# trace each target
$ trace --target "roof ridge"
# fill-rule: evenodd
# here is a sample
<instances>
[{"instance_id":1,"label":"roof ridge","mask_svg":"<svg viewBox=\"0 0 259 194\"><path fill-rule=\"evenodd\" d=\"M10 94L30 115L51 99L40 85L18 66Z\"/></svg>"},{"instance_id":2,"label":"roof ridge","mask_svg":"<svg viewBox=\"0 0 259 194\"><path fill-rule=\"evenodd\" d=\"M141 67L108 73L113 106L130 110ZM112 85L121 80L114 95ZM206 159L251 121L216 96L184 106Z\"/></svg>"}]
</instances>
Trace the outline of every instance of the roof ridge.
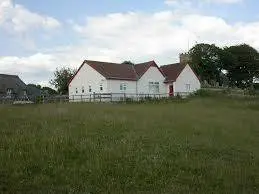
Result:
<instances>
[{"instance_id":1,"label":"roof ridge","mask_svg":"<svg viewBox=\"0 0 259 194\"><path fill-rule=\"evenodd\" d=\"M20 77L18 75L8 74L1 74L0 72L0 76L5 76L16 77Z\"/></svg>"},{"instance_id":2,"label":"roof ridge","mask_svg":"<svg viewBox=\"0 0 259 194\"><path fill-rule=\"evenodd\" d=\"M104 61L88 60L83 60L86 62L92 62L105 63L116 64L120 65L118 64L123 64L121 63L117 63Z\"/></svg>"},{"instance_id":3,"label":"roof ridge","mask_svg":"<svg viewBox=\"0 0 259 194\"><path fill-rule=\"evenodd\" d=\"M174 65L178 65L182 63L171 63L173 64L168 64L160 66L161 67L169 66Z\"/></svg>"},{"instance_id":4,"label":"roof ridge","mask_svg":"<svg viewBox=\"0 0 259 194\"><path fill-rule=\"evenodd\" d=\"M150 61L148 61L135 64L136 65L146 64L151 63L156 61L152 60Z\"/></svg>"}]
</instances>

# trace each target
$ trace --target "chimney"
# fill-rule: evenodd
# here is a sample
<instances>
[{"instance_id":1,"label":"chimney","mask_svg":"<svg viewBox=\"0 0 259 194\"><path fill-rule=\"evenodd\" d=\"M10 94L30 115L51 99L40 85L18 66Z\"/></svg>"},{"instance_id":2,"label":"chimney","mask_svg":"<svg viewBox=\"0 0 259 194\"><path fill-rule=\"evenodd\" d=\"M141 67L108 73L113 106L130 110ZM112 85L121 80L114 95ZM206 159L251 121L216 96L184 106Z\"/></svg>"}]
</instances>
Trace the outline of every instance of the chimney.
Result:
<instances>
[{"instance_id":1,"label":"chimney","mask_svg":"<svg viewBox=\"0 0 259 194\"><path fill-rule=\"evenodd\" d=\"M186 64L190 62L190 58L188 53L181 53L180 56L180 63L182 64Z\"/></svg>"}]
</instances>

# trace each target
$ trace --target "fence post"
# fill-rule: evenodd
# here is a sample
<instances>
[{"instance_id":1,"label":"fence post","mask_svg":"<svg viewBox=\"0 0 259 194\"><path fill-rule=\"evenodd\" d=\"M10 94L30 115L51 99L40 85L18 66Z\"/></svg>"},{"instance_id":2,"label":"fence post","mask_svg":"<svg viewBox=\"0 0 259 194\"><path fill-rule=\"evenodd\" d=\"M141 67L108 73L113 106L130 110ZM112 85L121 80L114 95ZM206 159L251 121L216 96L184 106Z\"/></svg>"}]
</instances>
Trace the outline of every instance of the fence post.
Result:
<instances>
[{"instance_id":1,"label":"fence post","mask_svg":"<svg viewBox=\"0 0 259 194\"><path fill-rule=\"evenodd\" d=\"M82 95L81 94L81 103L83 99Z\"/></svg>"},{"instance_id":2,"label":"fence post","mask_svg":"<svg viewBox=\"0 0 259 194\"><path fill-rule=\"evenodd\" d=\"M124 102L126 102L126 93L124 93Z\"/></svg>"},{"instance_id":3,"label":"fence post","mask_svg":"<svg viewBox=\"0 0 259 194\"><path fill-rule=\"evenodd\" d=\"M110 95L110 100L112 103L112 92Z\"/></svg>"},{"instance_id":4,"label":"fence post","mask_svg":"<svg viewBox=\"0 0 259 194\"><path fill-rule=\"evenodd\" d=\"M99 100L101 103L102 95L100 92L99 95L100 100Z\"/></svg>"},{"instance_id":5,"label":"fence post","mask_svg":"<svg viewBox=\"0 0 259 194\"><path fill-rule=\"evenodd\" d=\"M90 94L90 101L91 103L91 98L92 94Z\"/></svg>"},{"instance_id":6,"label":"fence post","mask_svg":"<svg viewBox=\"0 0 259 194\"><path fill-rule=\"evenodd\" d=\"M95 91L93 94L93 100L95 103Z\"/></svg>"}]
</instances>

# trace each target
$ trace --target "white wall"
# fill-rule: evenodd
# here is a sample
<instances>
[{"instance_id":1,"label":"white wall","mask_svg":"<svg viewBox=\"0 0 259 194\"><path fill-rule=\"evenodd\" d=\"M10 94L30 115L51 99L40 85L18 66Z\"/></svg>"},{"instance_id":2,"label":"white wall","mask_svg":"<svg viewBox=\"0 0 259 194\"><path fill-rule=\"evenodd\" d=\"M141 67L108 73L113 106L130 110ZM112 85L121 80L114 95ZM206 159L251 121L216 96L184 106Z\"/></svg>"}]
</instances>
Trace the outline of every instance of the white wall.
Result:
<instances>
[{"instance_id":1,"label":"white wall","mask_svg":"<svg viewBox=\"0 0 259 194\"><path fill-rule=\"evenodd\" d=\"M165 78L161 72L159 71L157 67L150 67L146 72L138 81L138 89L137 93L142 94L148 94L150 93L149 88L149 82L159 82L159 93L162 94L166 93L166 88L164 82Z\"/></svg>"},{"instance_id":2,"label":"white wall","mask_svg":"<svg viewBox=\"0 0 259 194\"><path fill-rule=\"evenodd\" d=\"M192 70L189 65L186 65L186 66L181 73L174 84L174 93L183 92L193 92L199 90L201 87L200 81L199 80ZM190 89L189 91L186 87L186 84L188 84L190 85ZM168 87L169 89L169 86Z\"/></svg>"},{"instance_id":3,"label":"white wall","mask_svg":"<svg viewBox=\"0 0 259 194\"><path fill-rule=\"evenodd\" d=\"M75 99L75 95L79 95L78 96L77 98L81 98L81 95L88 95L93 93L93 92L97 93L106 93L107 91L107 80L99 73L90 66L86 64L83 65L83 66L77 74L72 81L69 86L69 93L70 99L71 99L73 95ZM103 91L100 91L100 85L101 83L103 87ZM92 92L91 92L89 92L89 86L91 86ZM82 87L84 87L84 93L82 93ZM76 93L76 88L78 89L78 93Z\"/></svg>"},{"instance_id":4,"label":"white wall","mask_svg":"<svg viewBox=\"0 0 259 194\"><path fill-rule=\"evenodd\" d=\"M128 93L135 94L136 92L136 86L137 82L136 81L132 81L116 80L107 80L107 92L110 93ZM121 92L120 87L121 84L126 84L126 91L122 90Z\"/></svg>"},{"instance_id":5,"label":"white wall","mask_svg":"<svg viewBox=\"0 0 259 194\"><path fill-rule=\"evenodd\" d=\"M90 66L85 63L77 74L72 81L69 86L69 95L71 99L79 100L81 97L81 95L87 95L95 93L118 93L137 94L135 93L144 94L150 94L149 87L149 82L159 82L159 94L169 94L169 84L164 84L165 79L162 73L155 67L150 67L144 75L137 81L139 82L134 81L112 80L107 80L99 73ZM174 86L174 93L183 92L193 92L201 88L200 83L198 79L191 69L189 65L187 65L173 84ZM120 84L126 84L126 91L120 89ZM186 87L186 83L190 85L190 90L188 91ZM93 92L89 93L89 86L91 86L92 91ZM103 91L100 90L101 83L103 87ZM82 93L82 87L84 87L84 93ZM77 87L78 93L75 92Z\"/></svg>"}]
</instances>

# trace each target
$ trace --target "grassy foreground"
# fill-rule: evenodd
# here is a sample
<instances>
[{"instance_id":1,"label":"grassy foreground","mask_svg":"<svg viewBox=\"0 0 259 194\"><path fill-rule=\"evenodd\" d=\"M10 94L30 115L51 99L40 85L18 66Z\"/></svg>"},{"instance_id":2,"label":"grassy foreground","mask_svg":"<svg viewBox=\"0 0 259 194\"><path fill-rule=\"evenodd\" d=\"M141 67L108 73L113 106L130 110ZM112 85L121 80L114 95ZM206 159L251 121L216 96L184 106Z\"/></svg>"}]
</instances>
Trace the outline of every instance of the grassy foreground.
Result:
<instances>
[{"instance_id":1,"label":"grassy foreground","mask_svg":"<svg viewBox=\"0 0 259 194\"><path fill-rule=\"evenodd\" d=\"M128 105L96 104L69 104L18 106L0 106L0 193L145 193L259 193L259 101L254 100L199 98L184 102L176 102L156 104L132 104Z\"/></svg>"}]
</instances>

